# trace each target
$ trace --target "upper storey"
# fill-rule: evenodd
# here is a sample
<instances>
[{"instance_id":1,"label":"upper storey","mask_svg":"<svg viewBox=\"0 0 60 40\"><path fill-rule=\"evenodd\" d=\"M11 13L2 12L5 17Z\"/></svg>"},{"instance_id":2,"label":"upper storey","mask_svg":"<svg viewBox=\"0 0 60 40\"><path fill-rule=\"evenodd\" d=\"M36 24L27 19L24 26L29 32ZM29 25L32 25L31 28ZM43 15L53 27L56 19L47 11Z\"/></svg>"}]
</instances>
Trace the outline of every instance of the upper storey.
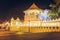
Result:
<instances>
[{"instance_id":1,"label":"upper storey","mask_svg":"<svg viewBox=\"0 0 60 40\"><path fill-rule=\"evenodd\" d=\"M24 11L24 13L30 15L31 14L35 14L36 15L41 13L42 11L42 9L41 9L36 5L33 3L28 9Z\"/></svg>"}]
</instances>

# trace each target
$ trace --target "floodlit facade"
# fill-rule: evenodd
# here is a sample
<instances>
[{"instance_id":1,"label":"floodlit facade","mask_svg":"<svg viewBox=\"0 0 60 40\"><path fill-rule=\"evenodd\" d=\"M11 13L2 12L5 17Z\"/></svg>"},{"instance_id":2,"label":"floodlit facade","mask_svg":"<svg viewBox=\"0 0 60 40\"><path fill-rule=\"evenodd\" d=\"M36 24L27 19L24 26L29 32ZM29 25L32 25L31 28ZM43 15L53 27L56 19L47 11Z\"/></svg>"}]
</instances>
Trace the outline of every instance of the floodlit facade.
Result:
<instances>
[{"instance_id":1,"label":"floodlit facade","mask_svg":"<svg viewBox=\"0 0 60 40\"><path fill-rule=\"evenodd\" d=\"M38 15L42 14L43 10L39 8L33 3L31 6L32 7L30 7L26 10L24 11L25 15L24 18L24 22L23 22L17 17L16 21L12 16L10 23L7 23L10 25L8 25L10 29L10 31L14 31L27 32L35 33L42 32L60 32L60 18L51 20L52 19L46 20L44 20L40 17L39 19ZM45 14L44 17L46 17Z\"/></svg>"}]
</instances>

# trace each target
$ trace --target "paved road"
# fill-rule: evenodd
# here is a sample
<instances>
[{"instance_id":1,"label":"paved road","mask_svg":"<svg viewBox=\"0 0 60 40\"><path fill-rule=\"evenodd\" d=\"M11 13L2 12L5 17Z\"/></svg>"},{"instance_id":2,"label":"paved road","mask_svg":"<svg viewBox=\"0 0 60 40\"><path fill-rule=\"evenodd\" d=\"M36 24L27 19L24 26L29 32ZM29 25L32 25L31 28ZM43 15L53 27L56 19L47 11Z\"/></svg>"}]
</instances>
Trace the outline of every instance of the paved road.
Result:
<instances>
[{"instance_id":1,"label":"paved road","mask_svg":"<svg viewBox=\"0 0 60 40\"><path fill-rule=\"evenodd\" d=\"M19 32L15 33L8 33L2 34L5 36L0 36L0 40L60 40L60 33L28 33L22 34L24 33L18 34ZM8 36L8 34L9 34L9 35Z\"/></svg>"}]
</instances>

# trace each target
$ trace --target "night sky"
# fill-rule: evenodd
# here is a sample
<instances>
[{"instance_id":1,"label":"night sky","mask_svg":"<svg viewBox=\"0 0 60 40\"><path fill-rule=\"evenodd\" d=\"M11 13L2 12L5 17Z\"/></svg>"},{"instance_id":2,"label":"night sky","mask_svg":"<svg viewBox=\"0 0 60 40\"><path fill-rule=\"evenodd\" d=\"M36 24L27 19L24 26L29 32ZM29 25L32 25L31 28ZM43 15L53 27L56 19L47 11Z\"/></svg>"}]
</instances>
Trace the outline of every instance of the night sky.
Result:
<instances>
[{"instance_id":1,"label":"night sky","mask_svg":"<svg viewBox=\"0 0 60 40\"><path fill-rule=\"evenodd\" d=\"M55 4L55 2L51 0L0 0L0 22L2 22L6 20L10 20L12 16L13 17L16 19L18 16L22 21L24 17L24 15L23 11L29 8L29 7L32 3L36 3L34 4L38 5L39 8L45 9L49 9L49 4Z\"/></svg>"}]
</instances>

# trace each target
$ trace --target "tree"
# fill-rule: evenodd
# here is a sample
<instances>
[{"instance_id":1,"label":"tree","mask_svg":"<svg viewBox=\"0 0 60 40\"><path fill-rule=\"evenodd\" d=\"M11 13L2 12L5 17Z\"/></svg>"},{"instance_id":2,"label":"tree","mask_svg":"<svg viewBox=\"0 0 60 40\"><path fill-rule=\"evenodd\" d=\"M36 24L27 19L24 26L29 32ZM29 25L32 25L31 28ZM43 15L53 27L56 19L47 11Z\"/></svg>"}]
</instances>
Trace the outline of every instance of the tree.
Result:
<instances>
[{"instance_id":1,"label":"tree","mask_svg":"<svg viewBox=\"0 0 60 40\"><path fill-rule=\"evenodd\" d=\"M60 0L55 0L56 4L59 5L60 4Z\"/></svg>"},{"instance_id":2,"label":"tree","mask_svg":"<svg viewBox=\"0 0 60 40\"><path fill-rule=\"evenodd\" d=\"M55 19L58 15L57 13L51 10L49 10L49 14L51 18L51 19Z\"/></svg>"},{"instance_id":3,"label":"tree","mask_svg":"<svg viewBox=\"0 0 60 40\"><path fill-rule=\"evenodd\" d=\"M57 13L59 18L60 16L60 5L58 8L58 12Z\"/></svg>"}]
</instances>

